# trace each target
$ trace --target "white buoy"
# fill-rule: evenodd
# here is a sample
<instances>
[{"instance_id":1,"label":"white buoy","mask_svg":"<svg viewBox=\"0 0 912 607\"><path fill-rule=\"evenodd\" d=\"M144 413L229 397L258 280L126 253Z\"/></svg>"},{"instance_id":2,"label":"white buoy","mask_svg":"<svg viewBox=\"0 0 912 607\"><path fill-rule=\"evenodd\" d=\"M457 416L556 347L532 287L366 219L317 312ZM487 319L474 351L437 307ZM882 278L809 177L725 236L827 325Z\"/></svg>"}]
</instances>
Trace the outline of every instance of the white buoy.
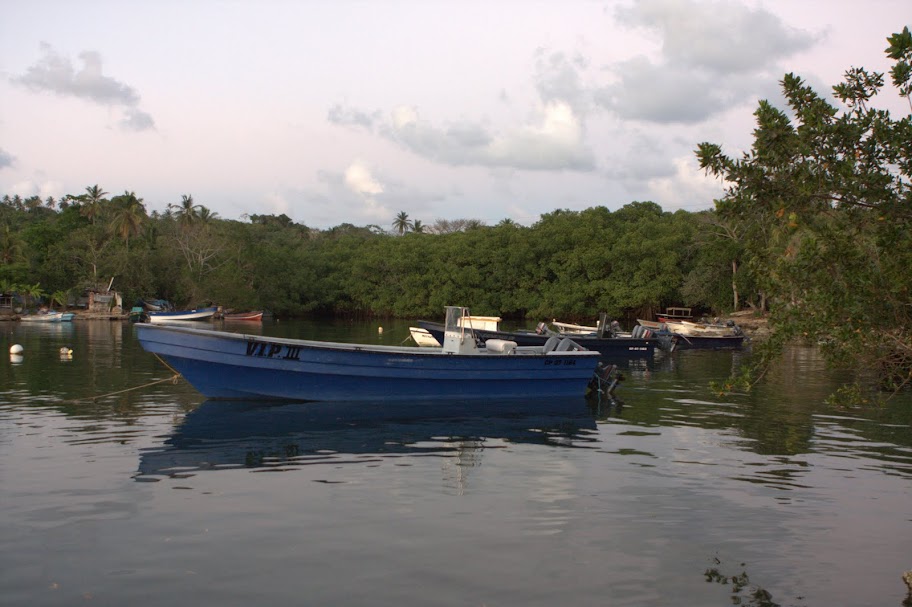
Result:
<instances>
[{"instance_id":1,"label":"white buoy","mask_svg":"<svg viewBox=\"0 0 912 607\"><path fill-rule=\"evenodd\" d=\"M9 348L11 349L9 350L10 354L21 354L24 350L23 346L19 344L15 344Z\"/></svg>"},{"instance_id":2,"label":"white buoy","mask_svg":"<svg viewBox=\"0 0 912 607\"><path fill-rule=\"evenodd\" d=\"M12 364L20 364L24 361L24 357L20 354L10 354L10 359Z\"/></svg>"},{"instance_id":3,"label":"white buoy","mask_svg":"<svg viewBox=\"0 0 912 607\"><path fill-rule=\"evenodd\" d=\"M378 329L378 333L381 334L383 333L383 328L381 325Z\"/></svg>"}]
</instances>

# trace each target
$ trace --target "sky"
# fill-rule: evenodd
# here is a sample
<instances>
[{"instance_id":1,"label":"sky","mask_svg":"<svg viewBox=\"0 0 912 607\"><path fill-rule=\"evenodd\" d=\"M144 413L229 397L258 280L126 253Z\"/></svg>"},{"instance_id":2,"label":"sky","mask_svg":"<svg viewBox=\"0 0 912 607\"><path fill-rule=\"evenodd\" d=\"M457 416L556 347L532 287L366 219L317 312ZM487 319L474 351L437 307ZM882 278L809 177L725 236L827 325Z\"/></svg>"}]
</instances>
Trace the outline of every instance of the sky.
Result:
<instances>
[{"instance_id":1,"label":"sky","mask_svg":"<svg viewBox=\"0 0 912 607\"><path fill-rule=\"evenodd\" d=\"M0 194L59 198L97 184L112 196L131 190L152 210L161 212L187 195L227 220L256 214L285 214L296 222L320 230L346 223L390 228L398 212L429 226L439 219L477 219L491 226L507 218L527 226L556 209L619 208L634 201L653 201L667 211L708 209L723 193L723 184L700 171L693 152L701 141L717 143L734 156L749 148L757 101L765 98L784 109L778 82L791 71L826 95L851 66L887 73L886 38L912 22L912 4L907 0L737 0L421 0L83 0L0 0ZM906 101L889 95L876 104L902 116L910 112Z\"/></svg>"}]
</instances>

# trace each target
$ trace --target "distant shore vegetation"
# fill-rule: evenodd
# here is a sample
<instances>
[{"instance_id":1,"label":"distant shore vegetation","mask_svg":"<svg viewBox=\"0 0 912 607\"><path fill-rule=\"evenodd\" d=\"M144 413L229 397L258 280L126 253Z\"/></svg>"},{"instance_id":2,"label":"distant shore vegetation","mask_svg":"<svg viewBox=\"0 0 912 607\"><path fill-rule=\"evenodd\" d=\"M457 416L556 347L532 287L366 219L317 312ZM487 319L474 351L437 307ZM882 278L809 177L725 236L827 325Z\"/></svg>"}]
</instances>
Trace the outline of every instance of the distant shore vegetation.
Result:
<instances>
[{"instance_id":1,"label":"distant shore vegetation","mask_svg":"<svg viewBox=\"0 0 912 607\"><path fill-rule=\"evenodd\" d=\"M445 305L469 305L474 313L537 319L549 318L592 319L603 311L620 318L648 315L681 302L719 313L763 302L747 271L739 271L738 243L717 228L714 211L668 213L652 202L633 202L615 211L596 206L582 211L554 210L527 227L506 219L491 227L478 219L438 219L424 224L401 212L387 226L342 224L326 230L312 229L283 215L252 215L241 221L222 219L187 194L162 213L147 213L144 201L131 191L113 197L95 184L60 200L4 196L0 205L0 291L30 290L34 302L54 293L77 294L88 288L105 288L112 278L125 303L145 299L165 299L180 307L216 304L237 309L270 309L278 316L341 315L364 317L439 318Z\"/></svg>"}]
</instances>

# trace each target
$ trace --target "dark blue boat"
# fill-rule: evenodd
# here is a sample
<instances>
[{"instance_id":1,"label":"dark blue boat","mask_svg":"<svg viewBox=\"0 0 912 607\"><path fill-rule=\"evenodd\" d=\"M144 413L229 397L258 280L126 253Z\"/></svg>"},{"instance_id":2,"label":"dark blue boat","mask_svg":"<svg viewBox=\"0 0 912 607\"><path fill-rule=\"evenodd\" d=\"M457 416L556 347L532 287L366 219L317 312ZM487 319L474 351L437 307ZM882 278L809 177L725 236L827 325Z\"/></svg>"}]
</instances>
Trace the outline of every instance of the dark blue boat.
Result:
<instances>
[{"instance_id":1,"label":"dark blue boat","mask_svg":"<svg viewBox=\"0 0 912 607\"><path fill-rule=\"evenodd\" d=\"M491 340L505 340L514 342L521 346L542 346L554 335L571 339L587 350L597 351L602 358L627 360L633 358L653 358L656 349L662 343L660 337L614 337L604 331L601 337L596 334L560 334L543 328L539 331L500 331L473 329L474 336L481 343ZM444 332L444 324L428 321L417 321L418 326L426 330L441 343Z\"/></svg>"}]
</instances>

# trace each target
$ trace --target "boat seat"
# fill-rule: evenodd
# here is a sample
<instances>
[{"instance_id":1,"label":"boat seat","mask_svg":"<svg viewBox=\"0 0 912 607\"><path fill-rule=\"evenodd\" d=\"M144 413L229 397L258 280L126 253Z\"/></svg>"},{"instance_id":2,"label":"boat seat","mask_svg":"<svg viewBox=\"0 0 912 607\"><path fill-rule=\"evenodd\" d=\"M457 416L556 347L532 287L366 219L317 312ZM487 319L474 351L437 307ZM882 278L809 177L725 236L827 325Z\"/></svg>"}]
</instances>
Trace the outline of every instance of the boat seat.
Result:
<instances>
[{"instance_id":1,"label":"boat seat","mask_svg":"<svg viewBox=\"0 0 912 607\"><path fill-rule=\"evenodd\" d=\"M505 354L513 354L518 344L514 341L499 339L490 339L485 342L485 347L489 352Z\"/></svg>"},{"instance_id":2,"label":"boat seat","mask_svg":"<svg viewBox=\"0 0 912 607\"><path fill-rule=\"evenodd\" d=\"M556 348L561 340L562 339L558 336L555 335L548 338L543 346L543 353L546 354L550 352Z\"/></svg>"},{"instance_id":3,"label":"boat seat","mask_svg":"<svg viewBox=\"0 0 912 607\"><path fill-rule=\"evenodd\" d=\"M580 351L584 349L570 338L564 338L556 348L555 350L559 352L570 351Z\"/></svg>"}]
</instances>

